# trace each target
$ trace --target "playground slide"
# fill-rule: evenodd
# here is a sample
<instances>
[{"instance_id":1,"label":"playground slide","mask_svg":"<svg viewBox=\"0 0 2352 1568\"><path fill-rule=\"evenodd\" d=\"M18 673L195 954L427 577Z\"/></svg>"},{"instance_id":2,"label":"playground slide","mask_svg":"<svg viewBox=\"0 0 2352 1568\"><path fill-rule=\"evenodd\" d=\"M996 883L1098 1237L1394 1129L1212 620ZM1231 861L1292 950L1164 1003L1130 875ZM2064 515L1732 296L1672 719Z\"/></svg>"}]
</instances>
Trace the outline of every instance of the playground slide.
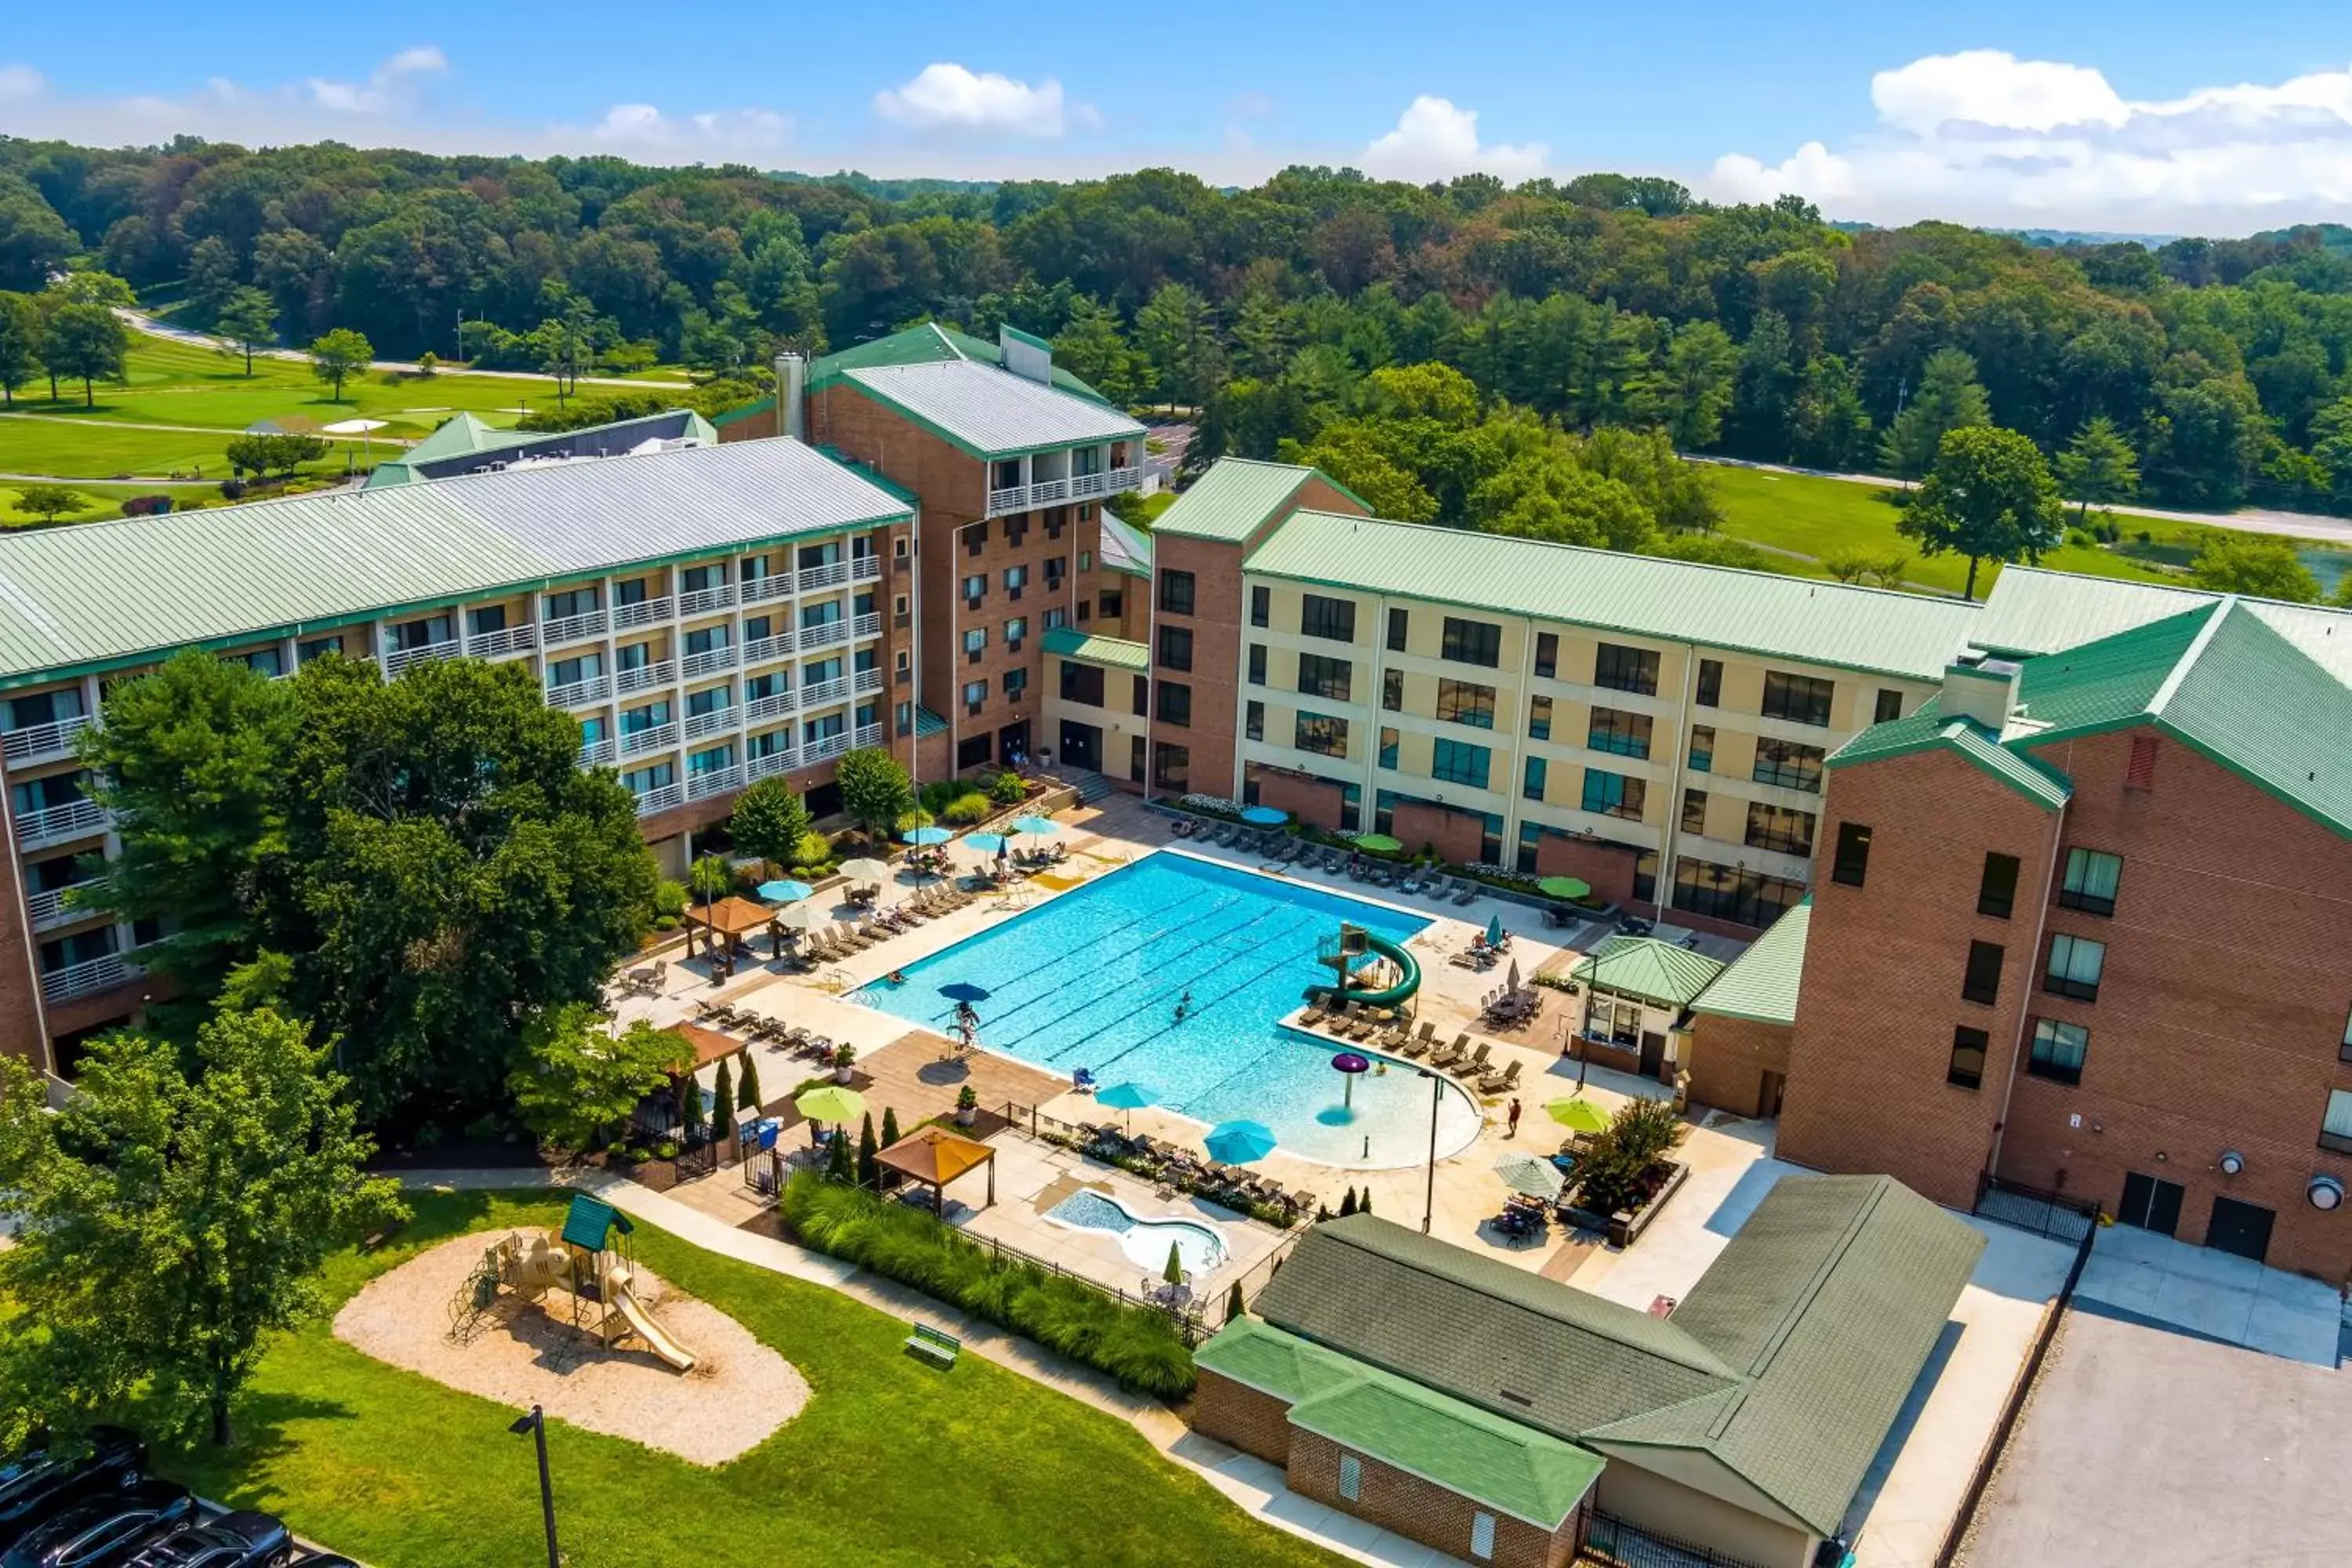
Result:
<instances>
[{"instance_id":1,"label":"playground slide","mask_svg":"<svg viewBox=\"0 0 2352 1568\"><path fill-rule=\"evenodd\" d=\"M1349 990L1345 999L1370 1006L1392 1008L1416 994L1422 979L1419 963L1403 946L1375 933L1366 932L1365 942L1370 951L1389 960L1399 971L1400 978L1394 985L1376 990ZM1325 984L1307 987L1306 997L1310 1003L1322 1001L1335 988Z\"/></svg>"},{"instance_id":2,"label":"playground slide","mask_svg":"<svg viewBox=\"0 0 2352 1568\"><path fill-rule=\"evenodd\" d=\"M631 1329L658 1358L680 1373L690 1372L696 1363L695 1357L675 1342L659 1328L625 1283L613 1288L611 1305L620 1312Z\"/></svg>"}]
</instances>

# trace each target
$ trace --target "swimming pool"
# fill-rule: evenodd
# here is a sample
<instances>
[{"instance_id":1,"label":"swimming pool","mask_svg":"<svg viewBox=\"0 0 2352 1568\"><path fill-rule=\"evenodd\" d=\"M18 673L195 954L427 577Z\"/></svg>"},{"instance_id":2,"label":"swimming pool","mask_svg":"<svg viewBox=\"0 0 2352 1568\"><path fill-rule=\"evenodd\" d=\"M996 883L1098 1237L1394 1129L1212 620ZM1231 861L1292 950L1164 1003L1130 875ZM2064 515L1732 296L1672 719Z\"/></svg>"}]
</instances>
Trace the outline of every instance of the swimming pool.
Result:
<instances>
[{"instance_id":1,"label":"swimming pool","mask_svg":"<svg viewBox=\"0 0 2352 1568\"><path fill-rule=\"evenodd\" d=\"M1206 1123L1247 1117L1266 1124L1288 1153L1357 1169L1408 1166L1428 1157L1432 1089L1408 1064L1374 1058L1383 1069L1358 1076L1349 1107L1342 1076L1328 1066L1337 1044L1277 1023L1300 1005L1305 986L1330 973L1315 961L1318 942L1347 920L1402 943L1430 923L1418 916L1163 849L906 968L904 985L869 984L855 999L944 1033L962 995L973 999L982 1046L1065 1076L1087 1067L1102 1086L1132 1079L1152 1092L1156 1105ZM1456 1085L1445 1080L1438 1091L1438 1153L1454 1152L1475 1138L1479 1112Z\"/></svg>"},{"instance_id":2,"label":"swimming pool","mask_svg":"<svg viewBox=\"0 0 2352 1568\"><path fill-rule=\"evenodd\" d=\"M1178 1219L1147 1219L1133 1215L1118 1199L1084 1188L1046 1210L1046 1217L1075 1228L1116 1232L1123 1251L1131 1261L1154 1269L1164 1268L1170 1245L1176 1247L1183 1270L1202 1275L1223 1264L1230 1255L1226 1245L1211 1226L1198 1222Z\"/></svg>"}]
</instances>

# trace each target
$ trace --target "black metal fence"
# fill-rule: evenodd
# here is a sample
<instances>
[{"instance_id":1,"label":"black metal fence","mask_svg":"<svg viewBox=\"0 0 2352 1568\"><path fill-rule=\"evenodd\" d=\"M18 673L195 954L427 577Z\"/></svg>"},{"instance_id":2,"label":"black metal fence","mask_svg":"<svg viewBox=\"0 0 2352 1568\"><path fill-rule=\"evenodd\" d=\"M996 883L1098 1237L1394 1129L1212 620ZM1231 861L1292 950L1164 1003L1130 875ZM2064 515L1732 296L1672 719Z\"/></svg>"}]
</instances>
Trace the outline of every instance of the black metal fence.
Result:
<instances>
[{"instance_id":1,"label":"black metal fence","mask_svg":"<svg viewBox=\"0 0 2352 1568\"><path fill-rule=\"evenodd\" d=\"M1644 1531L1594 1508L1584 1515L1579 1543L1578 1562L1616 1568L1757 1568L1757 1564L1706 1547Z\"/></svg>"},{"instance_id":2,"label":"black metal fence","mask_svg":"<svg viewBox=\"0 0 2352 1568\"><path fill-rule=\"evenodd\" d=\"M1980 1175L1974 1212L1981 1217L2063 1242L2078 1244L2095 1230L2099 1205L2093 1200Z\"/></svg>"}]
</instances>

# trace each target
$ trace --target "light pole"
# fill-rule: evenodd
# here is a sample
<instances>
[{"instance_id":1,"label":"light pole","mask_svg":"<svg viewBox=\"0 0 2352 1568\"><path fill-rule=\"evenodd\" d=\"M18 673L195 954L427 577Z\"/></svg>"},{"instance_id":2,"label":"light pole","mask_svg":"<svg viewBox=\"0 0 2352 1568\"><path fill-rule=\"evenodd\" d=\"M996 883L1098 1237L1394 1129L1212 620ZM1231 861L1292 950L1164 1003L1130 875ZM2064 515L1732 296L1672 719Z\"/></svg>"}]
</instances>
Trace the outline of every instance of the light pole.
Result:
<instances>
[{"instance_id":1,"label":"light pole","mask_svg":"<svg viewBox=\"0 0 2352 1568\"><path fill-rule=\"evenodd\" d=\"M1416 1068L1421 1077L1433 1082L1433 1093L1424 1213L1422 1229L1424 1235L1430 1234L1433 1216L1433 1184L1439 1109L1442 1102L1444 1080L1439 1075L1425 1068Z\"/></svg>"},{"instance_id":2,"label":"light pole","mask_svg":"<svg viewBox=\"0 0 2352 1568\"><path fill-rule=\"evenodd\" d=\"M543 1411L540 1405L534 1403L529 1414L519 1417L510 1424L509 1431L516 1435L531 1434L535 1439L540 1487L546 1539L548 1568L562 1568L558 1547Z\"/></svg>"}]
</instances>

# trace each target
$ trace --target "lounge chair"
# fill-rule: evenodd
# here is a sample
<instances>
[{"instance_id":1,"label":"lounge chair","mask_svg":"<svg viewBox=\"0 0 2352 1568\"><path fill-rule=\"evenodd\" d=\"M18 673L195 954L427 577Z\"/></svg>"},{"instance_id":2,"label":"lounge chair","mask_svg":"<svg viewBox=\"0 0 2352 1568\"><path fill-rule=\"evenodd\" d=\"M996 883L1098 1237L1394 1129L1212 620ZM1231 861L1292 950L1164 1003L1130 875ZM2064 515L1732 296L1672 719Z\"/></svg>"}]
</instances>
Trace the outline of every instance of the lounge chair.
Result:
<instances>
[{"instance_id":1,"label":"lounge chair","mask_svg":"<svg viewBox=\"0 0 2352 1568\"><path fill-rule=\"evenodd\" d=\"M1411 1059L1418 1059L1427 1055L1436 1045L1432 1023L1425 1021L1421 1025L1419 1031L1404 1041L1399 1047L1400 1053Z\"/></svg>"},{"instance_id":2,"label":"lounge chair","mask_svg":"<svg viewBox=\"0 0 2352 1568\"><path fill-rule=\"evenodd\" d=\"M1486 1063L1491 1048L1491 1042L1480 1041L1471 1057L1450 1066L1447 1070L1461 1078L1471 1078L1486 1071Z\"/></svg>"},{"instance_id":3,"label":"lounge chair","mask_svg":"<svg viewBox=\"0 0 2352 1568\"><path fill-rule=\"evenodd\" d=\"M1475 884L1456 878L1454 886L1456 889L1452 901L1456 905L1465 906L1475 901L1479 895L1479 887Z\"/></svg>"},{"instance_id":4,"label":"lounge chair","mask_svg":"<svg viewBox=\"0 0 2352 1568\"><path fill-rule=\"evenodd\" d=\"M1487 1072L1479 1078L1475 1087L1481 1095L1497 1095L1508 1092L1516 1089L1523 1063L1514 1058L1502 1072Z\"/></svg>"},{"instance_id":5,"label":"lounge chair","mask_svg":"<svg viewBox=\"0 0 2352 1568\"><path fill-rule=\"evenodd\" d=\"M1447 1069L1465 1057L1470 1047L1470 1037L1465 1033L1457 1035L1454 1041L1436 1049L1430 1058L1430 1066Z\"/></svg>"}]
</instances>

